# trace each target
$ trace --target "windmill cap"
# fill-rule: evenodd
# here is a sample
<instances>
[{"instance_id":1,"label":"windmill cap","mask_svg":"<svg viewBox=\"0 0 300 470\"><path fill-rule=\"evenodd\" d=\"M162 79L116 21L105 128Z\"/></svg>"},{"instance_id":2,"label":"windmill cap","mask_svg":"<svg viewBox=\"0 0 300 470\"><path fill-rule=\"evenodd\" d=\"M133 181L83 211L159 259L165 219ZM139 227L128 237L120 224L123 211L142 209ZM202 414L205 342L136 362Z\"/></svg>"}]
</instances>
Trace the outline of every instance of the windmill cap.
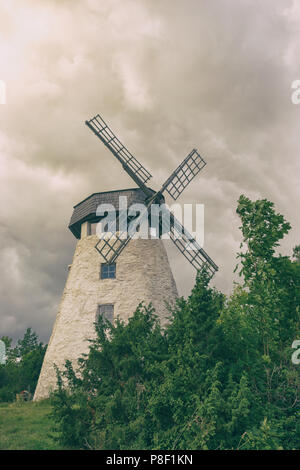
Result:
<instances>
[{"instance_id":1,"label":"windmill cap","mask_svg":"<svg viewBox=\"0 0 300 470\"><path fill-rule=\"evenodd\" d=\"M79 239L81 232L81 224L86 221L95 221L97 208L101 204L112 204L117 212L119 209L119 196L126 196L128 206L136 203L140 203L144 204L147 196L145 195L144 191L139 188L132 188L130 189L117 190L95 193L92 194L74 206L73 213L69 224L69 228L75 237Z\"/></svg>"}]
</instances>

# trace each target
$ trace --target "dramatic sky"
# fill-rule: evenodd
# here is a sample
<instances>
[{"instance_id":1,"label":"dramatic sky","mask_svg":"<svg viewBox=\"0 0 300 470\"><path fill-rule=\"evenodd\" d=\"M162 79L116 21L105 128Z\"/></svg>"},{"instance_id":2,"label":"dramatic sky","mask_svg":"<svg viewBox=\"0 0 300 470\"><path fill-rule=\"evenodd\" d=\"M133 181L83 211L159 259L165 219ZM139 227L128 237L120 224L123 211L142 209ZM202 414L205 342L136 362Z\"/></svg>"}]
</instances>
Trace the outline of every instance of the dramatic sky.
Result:
<instances>
[{"instance_id":1,"label":"dramatic sky","mask_svg":"<svg viewBox=\"0 0 300 470\"><path fill-rule=\"evenodd\" d=\"M238 219L235 212L238 197L243 193L252 199L267 198L273 201L278 212L283 213L293 228L282 244L281 253L291 254L293 246L299 242L299 141L300 106L291 102L291 83L300 77L300 9L298 1L281 0L0 0L0 79L7 83L7 103L0 105L0 166L1 188L0 211L0 303L0 335L20 336L29 325L36 330L42 341L48 341L76 241L67 227L74 205L94 192L133 187L132 183L118 163L83 123L99 112L129 149L154 175L152 186L156 188L195 146L207 162L206 167L180 198L180 203L205 203L205 249L221 268L212 283L227 294L231 290L236 253L241 239ZM187 295L194 282L194 271L182 255L167 243L167 249L180 294Z\"/></svg>"}]
</instances>

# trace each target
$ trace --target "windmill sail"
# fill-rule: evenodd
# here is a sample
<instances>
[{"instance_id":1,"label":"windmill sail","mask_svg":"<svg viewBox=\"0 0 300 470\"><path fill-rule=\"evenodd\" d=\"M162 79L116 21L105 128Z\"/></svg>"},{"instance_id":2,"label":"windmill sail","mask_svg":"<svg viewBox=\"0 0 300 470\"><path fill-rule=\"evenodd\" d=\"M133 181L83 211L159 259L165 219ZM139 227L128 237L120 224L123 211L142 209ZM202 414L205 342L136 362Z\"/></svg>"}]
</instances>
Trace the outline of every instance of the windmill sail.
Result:
<instances>
[{"instance_id":1,"label":"windmill sail","mask_svg":"<svg viewBox=\"0 0 300 470\"><path fill-rule=\"evenodd\" d=\"M182 192L204 167L206 163L196 149L193 149L166 181L160 190L156 192L147 187L146 184L152 175L144 168L119 140L98 113L97 115L85 123L113 154L119 161L125 170L146 195L147 205L143 214L148 216L152 204L156 204L160 205L164 200L163 193L165 190L175 200L179 197ZM166 219L171 221L168 227L162 227L162 233L169 233L171 239L180 251L189 261L195 269L199 270L205 265L209 274L213 276L218 269L217 265L213 261L195 240L173 215L169 210ZM101 254L108 264L114 262L129 242L135 233L125 232L120 232L116 231L102 234L96 246L97 251Z\"/></svg>"},{"instance_id":2,"label":"windmill sail","mask_svg":"<svg viewBox=\"0 0 300 470\"><path fill-rule=\"evenodd\" d=\"M98 242L95 247L99 253L105 260L107 264L113 263L123 250L132 238L127 234L124 239L121 234L115 233L111 233L102 237Z\"/></svg>"},{"instance_id":3,"label":"windmill sail","mask_svg":"<svg viewBox=\"0 0 300 470\"><path fill-rule=\"evenodd\" d=\"M175 217L170 211L162 220L170 220L170 224L169 233L170 238L177 247L182 254L186 257L195 269L198 270L205 266L211 278L217 270L218 272L218 267L204 250L184 227ZM167 226L163 228L167 231ZM166 212L167 210L165 207L164 209Z\"/></svg>"},{"instance_id":4,"label":"windmill sail","mask_svg":"<svg viewBox=\"0 0 300 470\"><path fill-rule=\"evenodd\" d=\"M86 121L86 125L91 129L104 144L114 155L120 162L124 168L140 187L144 188L146 183L152 176L138 161L129 151L119 140L112 131L107 125L104 121L99 114L90 120Z\"/></svg>"},{"instance_id":5,"label":"windmill sail","mask_svg":"<svg viewBox=\"0 0 300 470\"><path fill-rule=\"evenodd\" d=\"M197 151L195 148L190 153L178 167L171 175L164 184L162 188L161 192L166 190L173 199L176 200L187 186L195 177L202 169L206 164L204 160Z\"/></svg>"},{"instance_id":6,"label":"windmill sail","mask_svg":"<svg viewBox=\"0 0 300 470\"><path fill-rule=\"evenodd\" d=\"M104 232L104 231L100 234L100 238L98 242L95 247L99 253L105 260L109 264L113 263L130 241L137 232L136 227L145 220L148 216L151 204L149 204L140 214L136 219L136 224L133 229L129 226L126 231L122 230L118 231L117 227L122 227L127 226L127 212L121 212L117 218L116 223L115 230L111 232Z\"/></svg>"}]
</instances>

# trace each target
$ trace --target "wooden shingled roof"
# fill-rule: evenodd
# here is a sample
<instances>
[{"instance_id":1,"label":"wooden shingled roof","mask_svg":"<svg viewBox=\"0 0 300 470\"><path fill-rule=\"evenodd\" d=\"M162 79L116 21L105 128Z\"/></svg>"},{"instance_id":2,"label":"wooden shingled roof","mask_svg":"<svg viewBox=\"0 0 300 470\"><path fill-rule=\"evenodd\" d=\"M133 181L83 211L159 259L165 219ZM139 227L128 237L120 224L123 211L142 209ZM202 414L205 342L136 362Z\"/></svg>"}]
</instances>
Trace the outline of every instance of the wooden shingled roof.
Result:
<instances>
[{"instance_id":1,"label":"wooden shingled roof","mask_svg":"<svg viewBox=\"0 0 300 470\"><path fill-rule=\"evenodd\" d=\"M95 193L94 193L76 205L74 206L74 210L69 224L69 228L75 237L79 239L81 232L81 224L86 221L97 221L96 213L97 207L101 204L112 204L118 212L119 206L119 196L126 196L128 207L135 203L144 203L146 197L144 192L139 188L129 189Z\"/></svg>"}]
</instances>

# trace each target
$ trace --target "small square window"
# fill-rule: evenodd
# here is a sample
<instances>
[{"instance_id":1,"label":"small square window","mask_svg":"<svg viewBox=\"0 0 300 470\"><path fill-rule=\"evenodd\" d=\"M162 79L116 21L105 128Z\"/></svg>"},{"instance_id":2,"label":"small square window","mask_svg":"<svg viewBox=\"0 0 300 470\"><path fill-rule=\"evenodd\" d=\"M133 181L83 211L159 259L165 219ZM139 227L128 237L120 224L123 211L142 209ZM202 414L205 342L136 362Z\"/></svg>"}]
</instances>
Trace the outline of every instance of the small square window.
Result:
<instances>
[{"instance_id":1,"label":"small square window","mask_svg":"<svg viewBox=\"0 0 300 470\"><path fill-rule=\"evenodd\" d=\"M97 228L98 222L94 223L90 223L89 226L89 235L96 235L97 233Z\"/></svg>"},{"instance_id":2,"label":"small square window","mask_svg":"<svg viewBox=\"0 0 300 470\"><path fill-rule=\"evenodd\" d=\"M100 304L102 305L98 305L96 320L98 320L99 316L100 316L105 319L106 319L111 323L113 323L114 317L114 305L112 304Z\"/></svg>"},{"instance_id":3,"label":"small square window","mask_svg":"<svg viewBox=\"0 0 300 470\"><path fill-rule=\"evenodd\" d=\"M101 266L101 274L100 272L101 279L108 279L115 278L116 276L116 263L106 264L108 263L102 263Z\"/></svg>"}]
</instances>

